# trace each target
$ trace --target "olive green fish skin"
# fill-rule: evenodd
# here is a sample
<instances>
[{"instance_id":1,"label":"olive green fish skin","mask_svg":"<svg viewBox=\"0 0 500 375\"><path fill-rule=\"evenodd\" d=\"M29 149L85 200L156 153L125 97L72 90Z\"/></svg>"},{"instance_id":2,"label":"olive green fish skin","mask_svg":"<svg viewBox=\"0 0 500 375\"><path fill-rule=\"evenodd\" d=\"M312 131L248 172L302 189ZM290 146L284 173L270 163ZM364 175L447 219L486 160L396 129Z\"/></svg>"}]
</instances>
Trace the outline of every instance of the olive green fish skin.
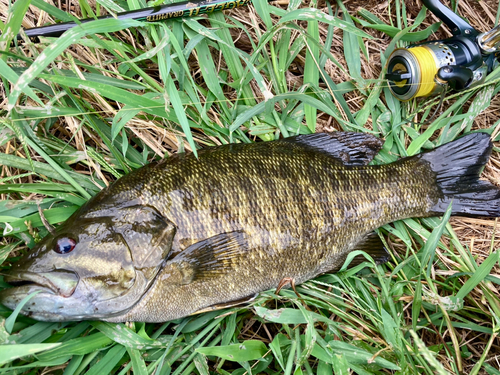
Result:
<instances>
[{"instance_id":1,"label":"olive green fish skin","mask_svg":"<svg viewBox=\"0 0 500 375\"><path fill-rule=\"evenodd\" d=\"M291 277L300 283L322 273L339 268L354 245L368 232L388 222L413 216L425 216L440 195L437 189L427 183L433 179L432 172L417 160L378 167L371 166L349 167L332 161L331 157L299 148L286 150L279 145L236 145L201 153L199 160L189 155L175 162L166 161L154 166L148 166L122 180L108 192L117 199L116 192L123 189L128 199L137 198L141 204L155 206L176 228L170 260L158 276L148 294L128 313L108 320L166 321L187 315L215 304L237 300L274 287L285 277ZM196 265L174 258L192 244L223 233L238 234L243 245L225 263L224 270L217 267L207 270L195 281ZM139 196L128 195L135 190Z\"/></svg>"},{"instance_id":2,"label":"olive green fish skin","mask_svg":"<svg viewBox=\"0 0 500 375\"><path fill-rule=\"evenodd\" d=\"M365 135L368 147L364 149L363 143L342 144L342 135L332 136L331 142L341 141L340 152L309 146L316 136L263 143L228 145L199 151L199 159L190 154L177 156L146 166L123 177L91 199L65 223L57 228L56 236L47 236L30 254L15 264L5 280L15 286L16 279L32 281L0 292L0 302L13 309L27 294L41 290L21 312L39 320L54 321L96 319L118 322L125 321L161 322L224 306L276 287L283 278L292 278L299 284L321 273L338 270L352 250L359 249L367 234L384 224L407 217L423 217L444 212L453 197L453 213L500 217L500 190L478 179L480 169L488 159L492 145L488 134L472 134L435 150L383 166L364 166L382 146L381 141ZM73 238L77 245L67 255L54 252L60 238ZM443 160L449 158L457 167L450 168ZM330 136L316 138L322 142Z\"/></svg>"}]
</instances>

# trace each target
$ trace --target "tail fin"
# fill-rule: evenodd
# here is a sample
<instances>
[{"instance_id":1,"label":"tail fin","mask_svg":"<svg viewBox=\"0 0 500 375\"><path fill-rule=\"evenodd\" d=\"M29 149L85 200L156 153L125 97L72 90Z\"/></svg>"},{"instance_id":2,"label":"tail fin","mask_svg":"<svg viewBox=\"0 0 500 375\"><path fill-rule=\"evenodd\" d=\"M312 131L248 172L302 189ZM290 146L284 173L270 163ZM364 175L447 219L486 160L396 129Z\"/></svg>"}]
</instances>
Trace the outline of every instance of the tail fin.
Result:
<instances>
[{"instance_id":1,"label":"tail fin","mask_svg":"<svg viewBox=\"0 0 500 375\"><path fill-rule=\"evenodd\" d=\"M467 216L500 217L500 189L486 181L479 180L479 174L489 158L493 145L488 134L484 133L472 133L428 152L421 154L421 160L425 160L430 164L432 171L436 173L437 184L444 196L431 210L432 214L441 214L445 212L451 201L453 201L452 214Z\"/></svg>"}]
</instances>

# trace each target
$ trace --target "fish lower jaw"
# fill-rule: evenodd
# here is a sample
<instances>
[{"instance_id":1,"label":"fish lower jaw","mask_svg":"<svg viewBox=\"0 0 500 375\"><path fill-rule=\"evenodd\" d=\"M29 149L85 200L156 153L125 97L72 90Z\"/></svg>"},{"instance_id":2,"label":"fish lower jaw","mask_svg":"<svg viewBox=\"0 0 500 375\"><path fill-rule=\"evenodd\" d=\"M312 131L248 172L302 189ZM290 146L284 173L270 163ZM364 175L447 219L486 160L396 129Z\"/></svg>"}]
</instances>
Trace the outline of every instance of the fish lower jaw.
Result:
<instances>
[{"instance_id":1,"label":"fish lower jaw","mask_svg":"<svg viewBox=\"0 0 500 375\"><path fill-rule=\"evenodd\" d=\"M63 321L106 320L115 316L125 316L143 296L149 285L148 281L141 272L138 272L134 286L128 293L116 298L104 299L95 288L84 279L76 281L76 274L65 274L58 279L50 276L50 283L40 278L34 281L36 273L16 273L12 272L5 280L14 287L0 290L0 303L13 310L24 303L20 313L40 321L56 322ZM58 291L57 286L68 279L73 281L77 287L69 289L72 295L66 296ZM29 296L31 297L27 302L23 301ZM45 272L37 275L45 276Z\"/></svg>"},{"instance_id":2,"label":"fish lower jaw","mask_svg":"<svg viewBox=\"0 0 500 375\"><path fill-rule=\"evenodd\" d=\"M32 295L31 299L27 301L20 312L24 315L39 319L37 313L33 311L33 299L42 294L48 296L54 296L53 291L43 286L38 285L34 283L27 284L16 286L0 291L0 303L5 306L13 310L22 302L24 301L26 297Z\"/></svg>"},{"instance_id":3,"label":"fish lower jaw","mask_svg":"<svg viewBox=\"0 0 500 375\"><path fill-rule=\"evenodd\" d=\"M55 293L50 289L33 283L28 285L18 286L0 291L0 303L8 308L14 310L27 297L31 295L31 297L24 305L20 311L21 314L39 321L53 322L68 321L75 321L95 319L84 307L85 303L78 301L74 301L75 297L64 297ZM84 312L74 313L75 308Z\"/></svg>"},{"instance_id":4,"label":"fish lower jaw","mask_svg":"<svg viewBox=\"0 0 500 375\"><path fill-rule=\"evenodd\" d=\"M25 286L38 287L47 292L67 298L71 296L74 292L78 283L79 279L75 272L62 270L60 271L56 271L43 273L23 272L12 273L3 279L8 283L14 287L17 288Z\"/></svg>"}]
</instances>

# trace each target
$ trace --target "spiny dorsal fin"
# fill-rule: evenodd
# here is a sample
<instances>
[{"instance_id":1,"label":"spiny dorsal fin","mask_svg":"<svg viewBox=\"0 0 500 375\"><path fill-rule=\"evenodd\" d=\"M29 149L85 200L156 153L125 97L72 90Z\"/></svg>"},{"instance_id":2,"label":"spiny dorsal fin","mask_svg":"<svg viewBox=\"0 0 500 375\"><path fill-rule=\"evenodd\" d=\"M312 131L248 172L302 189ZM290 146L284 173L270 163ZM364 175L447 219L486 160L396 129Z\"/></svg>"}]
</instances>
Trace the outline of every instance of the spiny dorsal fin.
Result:
<instances>
[{"instance_id":1,"label":"spiny dorsal fin","mask_svg":"<svg viewBox=\"0 0 500 375\"><path fill-rule=\"evenodd\" d=\"M327 154L345 164L354 166L358 165L367 165L381 149L383 145L383 141L372 135L366 133L344 132L335 132L331 133L319 133L286 138L280 141Z\"/></svg>"}]
</instances>

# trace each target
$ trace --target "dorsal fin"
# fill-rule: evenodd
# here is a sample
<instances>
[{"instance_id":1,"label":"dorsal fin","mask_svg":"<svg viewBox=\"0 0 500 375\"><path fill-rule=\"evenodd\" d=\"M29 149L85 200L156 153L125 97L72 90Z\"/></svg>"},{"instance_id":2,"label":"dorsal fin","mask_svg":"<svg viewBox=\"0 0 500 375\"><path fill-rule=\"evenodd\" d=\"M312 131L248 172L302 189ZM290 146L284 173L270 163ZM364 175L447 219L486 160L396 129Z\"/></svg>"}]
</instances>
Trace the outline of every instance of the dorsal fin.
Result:
<instances>
[{"instance_id":1,"label":"dorsal fin","mask_svg":"<svg viewBox=\"0 0 500 375\"><path fill-rule=\"evenodd\" d=\"M282 139L281 142L302 147L319 152L325 153L346 165L356 166L367 165L381 149L383 145L383 141L373 135L365 133L345 132L334 132L332 133L320 133L303 135Z\"/></svg>"}]
</instances>

